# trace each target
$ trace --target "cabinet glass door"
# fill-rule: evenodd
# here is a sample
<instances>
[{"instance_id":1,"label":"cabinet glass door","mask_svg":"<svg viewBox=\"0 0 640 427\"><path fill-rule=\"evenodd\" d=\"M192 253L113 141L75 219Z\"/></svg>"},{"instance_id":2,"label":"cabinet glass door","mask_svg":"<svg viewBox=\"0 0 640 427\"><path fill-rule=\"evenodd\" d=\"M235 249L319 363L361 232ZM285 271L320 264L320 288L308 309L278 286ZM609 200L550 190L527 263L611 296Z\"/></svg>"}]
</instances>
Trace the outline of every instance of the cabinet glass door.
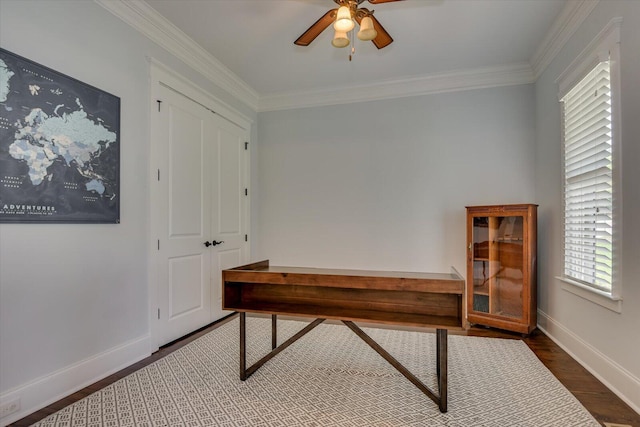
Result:
<instances>
[{"instance_id":1,"label":"cabinet glass door","mask_svg":"<svg viewBox=\"0 0 640 427\"><path fill-rule=\"evenodd\" d=\"M523 318L523 305L522 301L524 260L523 231L523 216L479 216L473 218L473 238L472 242L473 264L473 311L519 319Z\"/></svg>"}]
</instances>

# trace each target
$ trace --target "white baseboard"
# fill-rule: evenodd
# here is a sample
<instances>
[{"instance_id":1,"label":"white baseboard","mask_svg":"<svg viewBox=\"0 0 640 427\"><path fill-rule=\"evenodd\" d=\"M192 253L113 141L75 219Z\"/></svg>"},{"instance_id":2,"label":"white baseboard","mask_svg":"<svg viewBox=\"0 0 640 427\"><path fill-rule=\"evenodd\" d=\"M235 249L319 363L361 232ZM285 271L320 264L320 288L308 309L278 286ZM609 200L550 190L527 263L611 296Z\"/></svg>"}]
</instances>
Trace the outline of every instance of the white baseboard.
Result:
<instances>
[{"instance_id":1,"label":"white baseboard","mask_svg":"<svg viewBox=\"0 0 640 427\"><path fill-rule=\"evenodd\" d=\"M557 344L568 353L586 369L625 402L635 411L640 413L640 380L621 366L585 341L561 324L542 311L538 310L538 327Z\"/></svg>"},{"instance_id":2,"label":"white baseboard","mask_svg":"<svg viewBox=\"0 0 640 427\"><path fill-rule=\"evenodd\" d=\"M150 335L135 339L116 347L69 366L8 391L0 395L0 402L9 402L19 398L20 410L0 419L0 426L5 426L20 419L100 380L149 356L150 342Z\"/></svg>"}]
</instances>

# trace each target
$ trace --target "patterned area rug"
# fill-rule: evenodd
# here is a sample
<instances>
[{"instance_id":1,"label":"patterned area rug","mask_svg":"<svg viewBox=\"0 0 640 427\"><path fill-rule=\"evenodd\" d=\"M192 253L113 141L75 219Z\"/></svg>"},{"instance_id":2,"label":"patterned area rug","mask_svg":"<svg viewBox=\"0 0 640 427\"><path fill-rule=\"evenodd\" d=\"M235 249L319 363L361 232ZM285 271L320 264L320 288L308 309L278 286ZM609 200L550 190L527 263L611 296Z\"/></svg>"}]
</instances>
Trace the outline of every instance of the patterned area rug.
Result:
<instances>
[{"instance_id":1,"label":"patterned area rug","mask_svg":"<svg viewBox=\"0 0 640 427\"><path fill-rule=\"evenodd\" d=\"M265 426L273 427L390 426L563 426L599 426L599 424L544 366L523 341L449 335L449 390L448 413L440 413L436 404L423 394L344 325L322 324L263 366L245 382L239 381L239 322L237 318L179 350L39 422L37 426ZM431 388L435 391L435 334L384 329L362 328L373 338ZM247 317L247 350L248 366L270 351L270 319ZM305 326L304 322L278 320L279 343L283 341Z\"/></svg>"}]
</instances>

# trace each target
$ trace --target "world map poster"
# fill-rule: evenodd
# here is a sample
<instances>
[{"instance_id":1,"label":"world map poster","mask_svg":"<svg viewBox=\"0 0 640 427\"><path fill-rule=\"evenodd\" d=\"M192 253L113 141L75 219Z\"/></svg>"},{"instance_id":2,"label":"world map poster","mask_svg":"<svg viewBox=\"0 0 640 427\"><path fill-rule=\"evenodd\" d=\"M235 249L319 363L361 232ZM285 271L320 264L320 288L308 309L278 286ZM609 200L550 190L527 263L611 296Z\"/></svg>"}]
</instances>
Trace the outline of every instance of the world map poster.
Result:
<instances>
[{"instance_id":1,"label":"world map poster","mask_svg":"<svg viewBox=\"0 0 640 427\"><path fill-rule=\"evenodd\" d=\"M120 157L120 98L0 48L0 222L120 223L120 190L119 179Z\"/></svg>"}]
</instances>

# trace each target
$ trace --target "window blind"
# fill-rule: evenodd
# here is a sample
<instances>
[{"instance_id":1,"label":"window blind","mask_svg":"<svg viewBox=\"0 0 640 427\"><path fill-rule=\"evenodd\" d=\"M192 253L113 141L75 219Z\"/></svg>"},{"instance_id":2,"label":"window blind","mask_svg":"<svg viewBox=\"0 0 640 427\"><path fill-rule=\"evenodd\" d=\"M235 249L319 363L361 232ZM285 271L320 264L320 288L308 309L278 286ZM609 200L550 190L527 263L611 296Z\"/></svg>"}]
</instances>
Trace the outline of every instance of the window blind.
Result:
<instances>
[{"instance_id":1,"label":"window blind","mask_svg":"<svg viewBox=\"0 0 640 427\"><path fill-rule=\"evenodd\" d=\"M564 143L564 269L565 276L576 281L606 292L612 292L613 224L612 124L610 65L609 60L598 64L562 98L563 105Z\"/></svg>"}]
</instances>

